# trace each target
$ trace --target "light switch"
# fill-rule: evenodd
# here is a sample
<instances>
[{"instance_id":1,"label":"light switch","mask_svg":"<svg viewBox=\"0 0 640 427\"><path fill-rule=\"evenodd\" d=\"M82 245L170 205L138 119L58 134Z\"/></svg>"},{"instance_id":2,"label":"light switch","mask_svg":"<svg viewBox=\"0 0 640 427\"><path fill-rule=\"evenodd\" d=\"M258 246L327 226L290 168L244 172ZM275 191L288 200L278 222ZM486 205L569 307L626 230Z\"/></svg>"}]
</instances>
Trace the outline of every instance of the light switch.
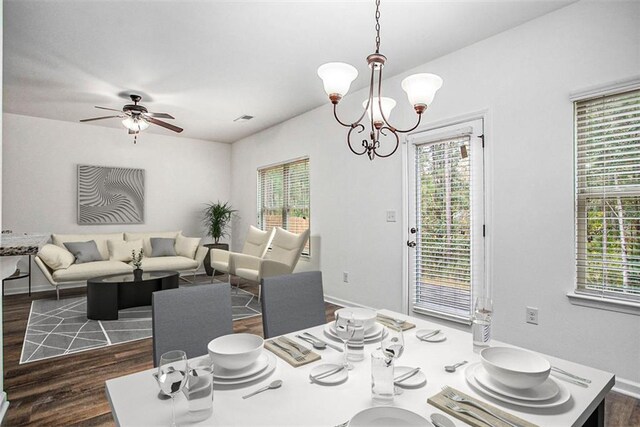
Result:
<instances>
[{"instance_id":1,"label":"light switch","mask_svg":"<svg viewBox=\"0 0 640 427\"><path fill-rule=\"evenodd\" d=\"M386 218L387 222L396 222L396 211L394 210L388 210L386 214Z\"/></svg>"}]
</instances>

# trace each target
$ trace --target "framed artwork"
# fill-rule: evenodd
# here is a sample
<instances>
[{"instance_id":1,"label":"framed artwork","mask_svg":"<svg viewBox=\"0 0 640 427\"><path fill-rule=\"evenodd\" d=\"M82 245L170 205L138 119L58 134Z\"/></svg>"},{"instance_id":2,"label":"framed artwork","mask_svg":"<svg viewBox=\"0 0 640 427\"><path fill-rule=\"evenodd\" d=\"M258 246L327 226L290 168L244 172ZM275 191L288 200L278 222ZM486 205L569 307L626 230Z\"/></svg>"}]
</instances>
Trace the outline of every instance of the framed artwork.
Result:
<instances>
[{"instance_id":1,"label":"framed artwork","mask_svg":"<svg viewBox=\"0 0 640 427\"><path fill-rule=\"evenodd\" d=\"M144 222L144 180L145 174L144 169L140 169L83 165L78 165L77 172L78 225L126 224L140 224Z\"/></svg>"}]
</instances>

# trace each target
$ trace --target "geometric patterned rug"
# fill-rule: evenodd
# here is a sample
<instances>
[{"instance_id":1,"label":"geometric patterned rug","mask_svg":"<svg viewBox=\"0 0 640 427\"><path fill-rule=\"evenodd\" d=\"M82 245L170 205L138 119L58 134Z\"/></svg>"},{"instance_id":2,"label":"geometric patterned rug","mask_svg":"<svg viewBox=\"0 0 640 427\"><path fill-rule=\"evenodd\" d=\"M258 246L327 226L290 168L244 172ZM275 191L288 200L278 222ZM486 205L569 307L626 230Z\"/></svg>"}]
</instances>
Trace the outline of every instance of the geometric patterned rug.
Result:
<instances>
[{"instance_id":1,"label":"geometric patterned rug","mask_svg":"<svg viewBox=\"0 0 640 427\"><path fill-rule=\"evenodd\" d=\"M98 321L86 319L86 296L72 298L57 300L36 300L32 302L20 360L20 364L57 357L102 347L148 338L152 336L151 306L129 308L119 311L119 319L111 321ZM233 321L260 315L260 305L254 295L241 289L237 291L233 289L231 293Z\"/></svg>"}]
</instances>

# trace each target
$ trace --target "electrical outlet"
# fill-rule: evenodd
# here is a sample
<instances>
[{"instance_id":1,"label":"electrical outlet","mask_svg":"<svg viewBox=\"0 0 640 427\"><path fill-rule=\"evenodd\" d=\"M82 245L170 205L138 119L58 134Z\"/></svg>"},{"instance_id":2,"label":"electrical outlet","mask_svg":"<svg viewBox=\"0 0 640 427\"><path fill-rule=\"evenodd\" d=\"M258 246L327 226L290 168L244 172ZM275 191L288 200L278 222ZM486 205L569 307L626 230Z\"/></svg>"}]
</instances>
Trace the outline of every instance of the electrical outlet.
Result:
<instances>
[{"instance_id":1,"label":"electrical outlet","mask_svg":"<svg viewBox=\"0 0 640 427\"><path fill-rule=\"evenodd\" d=\"M526 307L526 323L537 325L538 325L538 308L532 307Z\"/></svg>"},{"instance_id":2,"label":"electrical outlet","mask_svg":"<svg viewBox=\"0 0 640 427\"><path fill-rule=\"evenodd\" d=\"M349 273L347 272L343 272L343 282L345 283L349 283Z\"/></svg>"},{"instance_id":3,"label":"electrical outlet","mask_svg":"<svg viewBox=\"0 0 640 427\"><path fill-rule=\"evenodd\" d=\"M394 210L388 210L386 213L386 221L389 222L396 222L396 211Z\"/></svg>"}]
</instances>

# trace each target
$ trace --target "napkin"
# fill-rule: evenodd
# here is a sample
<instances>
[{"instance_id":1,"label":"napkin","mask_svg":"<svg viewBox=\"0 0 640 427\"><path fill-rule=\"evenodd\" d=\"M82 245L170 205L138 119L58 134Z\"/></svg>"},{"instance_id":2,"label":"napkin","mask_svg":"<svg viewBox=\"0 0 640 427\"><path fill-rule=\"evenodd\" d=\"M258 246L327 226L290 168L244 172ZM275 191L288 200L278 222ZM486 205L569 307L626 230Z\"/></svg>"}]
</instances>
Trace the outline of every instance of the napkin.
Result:
<instances>
[{"instance_id":1,"label":"napkin","mask_svg":"<svg viewBox=\"0 0 640 427\"><path fill-rule=\"evenodd\" d=\"M428 403L471 426L478 427L486 427L486 424L467 415L453 411L445 406L446 403L452 402L463 408L473 412L490 422L497 427L510 427L507 423L495 418L481 410L465 403L458 402L454 402L443 395L447 391L442 391L428 399ZM514 423L524 427L538 427L537 425L524 420L487 403L476 399L451 387L448 388L454 391L460 396L473 401L485 407L491 411Z\"/></svg>"},{"instance_id":2,"label":"napkin","mask_svg":"<svg viewBox=\"0 0 640 427\"><path fill-rule=\"evenodd\" d=\"M288 349L293 350L297 347L302 348L306 348L305 346L290 339L284 336L282 336L271 340L265 341L264 347L294 367L302 366L316 361L322 358L320 355L310 350L305 354L303 359L299 361L292 357L288 352L277 346L272 342L275 341L280 345Z\"/></svg>"},{"instance_id":3,"label":"napkin","mask_svg":"<svg viewBox=\"0 0 640 427\"><path fill-rule=\"evenodd\" d=\"M384 326L388 326L397 327L397 324L390 318L384 315L378 314L376 320L379 323L383 324ZM405 321L400 325L402 330L405 331L416 327L416 325L407 321Z\"/></svg>"}]
</instances>

